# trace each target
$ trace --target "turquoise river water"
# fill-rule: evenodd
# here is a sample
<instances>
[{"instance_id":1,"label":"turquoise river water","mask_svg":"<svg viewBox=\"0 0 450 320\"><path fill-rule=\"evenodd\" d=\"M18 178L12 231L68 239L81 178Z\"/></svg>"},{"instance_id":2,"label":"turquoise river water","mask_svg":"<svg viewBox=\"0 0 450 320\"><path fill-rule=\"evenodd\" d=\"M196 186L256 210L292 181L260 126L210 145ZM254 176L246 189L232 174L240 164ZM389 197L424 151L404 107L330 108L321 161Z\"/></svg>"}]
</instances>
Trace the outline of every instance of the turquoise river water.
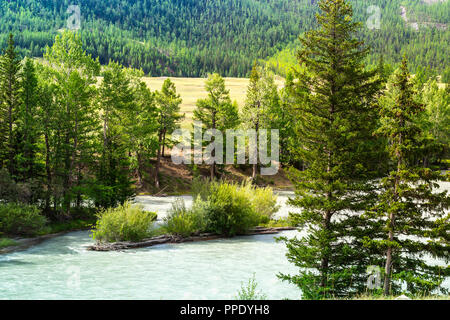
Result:
<instances>
[{"instance_id":1,"label":"turquoise river water","mask_svg":"<svg viewBox=\"0 0 450 320\"><path fill-rule=\"evenodd\" d=\"M120 252L89 252L85 248L93 243L88 231L70 233L48 240L27 250L0 256L0 299L195 299L234 299L243 282L247 282L254 274L260 291L266 295L268 299L299 298L301 293L295 286L280 281L277 277L278 273L297 273L296 268L287 261L285 244L274 241L279 235L263 235L210 241L206 242L167 245ZM164 216L175 198L138 197L136 201L143 204L147 209L157 212L160 220ZM287 216L289 211L295 211L284 203L292 193L280 193L279 200L281 207L278 217ZM288 231L280 234L289 237L297 235L297 231ZM188 206L193 200L186 195L185 200ZM447 280L446 286L450 286Z\"/></svg>"}]
</instances>

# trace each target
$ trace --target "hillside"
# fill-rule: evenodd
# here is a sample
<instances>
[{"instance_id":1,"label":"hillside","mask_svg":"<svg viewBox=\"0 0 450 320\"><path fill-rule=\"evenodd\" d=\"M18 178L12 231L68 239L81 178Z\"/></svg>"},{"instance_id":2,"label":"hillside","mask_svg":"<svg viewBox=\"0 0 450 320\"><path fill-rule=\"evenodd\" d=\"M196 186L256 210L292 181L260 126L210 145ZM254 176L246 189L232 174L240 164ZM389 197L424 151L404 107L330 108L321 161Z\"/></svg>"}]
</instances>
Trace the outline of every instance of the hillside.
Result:
<instances>
[{"instance_id":1,"label":"hillside","mask_svg":"<svg viewBox=\"0 0 450 320\"><path fill-rule=\"evenodd\" d=\"M314 15L317 10L317 0L222 0L218 1L200 0L108 0L86 0L81 2L81 32L86 50L104 64L113 59L125 65L141 68L151 76L203 77L215 71L229 77L247 77L253 61L272 57L271 64L282 71L285 59L291 60L296 47L296 39L303 32L314 26ZM374 48L368 63L376 63L381 53L388 63L397 63L404 52L408 55L413 68L422 65L432 67L443 73L448 65L449 1L395 0L374 0L369 3L380 7L382 17L380 30L362 29L361 36ZM0 44L4 47L8 31L14 31L22 55L41 56L45 46L51 44L59 30L66 27L68 18L71 14L66 11L72 1L34 0L18 0L14 1L2 1L0 7ZM356 19L365 23L370 15L367 11L369 4L364 0L352 0ZM401 14L401 6L406 7L409 17L408 24L403 20ZM411 28L409 23L418 23L419 29Z\"/></svg>"},{"instance_id":2,"label":"hillside","mask_svg":"<svg viewBox=\"0 0 450 320\"><path fill-rule=\"evenodd\" d=\"M380 29L371 30L364 26L361 31L361 37L372 49L368 63L373 65L377 64L378 59L382 54L385 61L392 65L398 63L403 55L407 56L410 62L410 66L414 71L429 72L441 75L444 82L450 82L449 53L448 41L450 34L450 2L446 0L411 0L407 1L392 0L388 1L372 1L369 3L381 7L381 16ZM285 48L266 60L269 66L279 74L283 75L297 63L295 54L300 45L299 41L297 40L288 44ZM369 14L365 12L368 6L365 1L351 1L354 6L356 16L364 25ZM434 69L432 71L426 69Z\"/></svg>"}]
</instances>

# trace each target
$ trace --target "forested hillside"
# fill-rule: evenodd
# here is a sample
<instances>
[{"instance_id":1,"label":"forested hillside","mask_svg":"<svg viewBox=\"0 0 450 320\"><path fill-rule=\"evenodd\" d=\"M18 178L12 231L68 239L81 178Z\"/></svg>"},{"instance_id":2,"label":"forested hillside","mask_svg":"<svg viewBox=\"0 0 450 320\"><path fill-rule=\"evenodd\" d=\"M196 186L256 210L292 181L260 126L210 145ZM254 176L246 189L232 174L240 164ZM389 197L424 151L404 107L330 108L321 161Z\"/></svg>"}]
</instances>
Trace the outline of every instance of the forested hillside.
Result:
<instances>
[{"instance_id":1,"label":"forested hillside","mask_svg":"<svg viewBox=\"0 0 450 320\"><path fill-rule=\"evenodd\" d=\"M367 42L372 48L368 63L374 66L382 55L385 62L392 65L398 64L404 54L410 60L410 66L414 71L443 76L443 81L448 82L450 78L449 59L449 48L448 44L450 32L448 25L450 21L450 3L446 0L411 0L407 1L395 0L387 0L365 1L353 0L352 2L355 13L355 18L364 24L359 36ZM295 54L300 46L300 41L296 40L267 60L269 65L279 74L285 74L297 61ZM371 4L381 7L381 18L380 29L368 29L366 22L373 13L367 13L367 9Z\"/></svg>"},{"instance_id":2,"label":"forested hillside","mask_svg":"<svg viewBox=\"0 0 450 320\"><path fill-rule=\"evenodd\" d=\"M81 9L81 34L87 52L100 59L101 64L107 64L110 58L127 66L139 67L152 76L168 75L175 76L204 76L210 72L218 72L225 76L248 76L253 60L287 56L291 59L293 50L281 50L296 47L295 41L300 34L314 26L314 14L318 11L316 0L222 0L218 1L200 0L84 0L78 2ZM375 48L368 59L374 64L382 52L389 63L399 62L402 53L407 53L413 68L419 65L430 66L442 73L448 63L448 40L449 2L410 0L374 0L370 1L352 0L356 20L364 22L371 16L366 9L371 5L380 6L382 13L381 30L371 30L364 28L361 35ZM5 47L9 31L15 33L19 52L23 55L42 56L45 45L51 45L56 34L67 25L68 14L67 9L70 4L77 4L77 1L35 0L1 1L0 12L0 46ZM409 18L408 22L403 21L401 6L405 6ZM272 64L282 72L284 66L272 60ZM410 25L420 21L418 31Z\"/></svg>"}]
</instances>

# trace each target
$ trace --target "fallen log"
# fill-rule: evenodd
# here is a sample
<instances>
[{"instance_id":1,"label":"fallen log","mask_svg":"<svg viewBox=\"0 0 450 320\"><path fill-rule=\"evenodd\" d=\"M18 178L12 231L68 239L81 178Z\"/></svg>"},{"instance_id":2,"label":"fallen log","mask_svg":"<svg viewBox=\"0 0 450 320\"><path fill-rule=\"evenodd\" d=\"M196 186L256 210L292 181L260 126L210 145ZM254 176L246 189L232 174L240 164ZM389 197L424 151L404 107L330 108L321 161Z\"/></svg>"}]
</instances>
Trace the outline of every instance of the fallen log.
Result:
<instances>
[{"instance_id":1,"label":"fallen log","mask_svg":"<svg viewBox=\"0 0 450 320\"><path fill-rule=\"evenodd\" d=\"M128 242L100 243L87 247L87 250L94 251L119 251L123 250L150 247L165 244L174 244L190 242L196 242L214 240L227 238L225 236L209 233L204 233L200 234L187 237L183 237L172 235L164 235L143 240L139 242ZM261 227L257 227L244 234L240 234L237 236L249 236L260 235L277 234L283 231L295 230L297 228L289 227L267 228Z\"/></svg>"}]
</instances>

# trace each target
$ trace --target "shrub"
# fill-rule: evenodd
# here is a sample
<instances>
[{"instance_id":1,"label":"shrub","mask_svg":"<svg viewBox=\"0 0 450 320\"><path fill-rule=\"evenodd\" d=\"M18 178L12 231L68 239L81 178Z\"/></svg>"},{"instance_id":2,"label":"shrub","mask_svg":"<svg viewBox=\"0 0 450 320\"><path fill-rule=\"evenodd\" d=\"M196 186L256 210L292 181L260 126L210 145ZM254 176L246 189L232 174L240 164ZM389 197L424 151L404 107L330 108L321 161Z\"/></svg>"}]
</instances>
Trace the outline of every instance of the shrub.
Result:
<instances>
[{"instance_id":1,"label":"shrub","mask_svg":"<svg viewBox=\"0 0 450 320\"><path fill-rule=\"evenodd\" d=\"M237 300L266 300L267 296L256 290L258 285L255 278L255 273L252 278L251 278L245 286L242 282L241 286L241 290L238 293L237 298L236 296Z\"/></svg>"},{"instance_id":2,"label":"shrub","mask_svg":"<svg viewBox=\"0 0 450 320\"><path fill-rule=\"evenodd\" d=\"M200 197L203 200L207 200L211 192L211 189L213 185L217 184L217 182L212 182L208 179L206 179L202 177L195 177L192 182L191 186L191 190L194 201L195 200Z\"/></svg>"},{"instance_id":3,"label":"shrub","mask_svg":"<svg viewBox=\"0 0 450 320\"><path fill-rule=\"evenodd\" d=\"M254 210L263 217L263 221L267 222L273 219L273 215L281 208L277 203L277 196L274 195L272 189L268 187L263 188L259 188L248 183L244 183L241 188L242 191L246 193L250 200L252 204Z\"/></svg>"},{"instance_id":4,"label":"shrub","mask_svg":"<svg viewBox=\"0 0 450 320\"><path fill-rule=\"evenodd\" d=\"M261 220L261 215L256 212L249 196L247 192L243 192L243 188L231 183L221 182L223 183L215 183L211 185L211 193L208 198L208 204L205 210L208 220L208 228L210 231L228 236L233 236L237 234L242 234L246 232L251 228L257 226Z\"/></svg>"},{"instance_id":5,"label":"shrub","mask_svg":"<svg viewBox=\"0 0 450 320\"><path fill-rule=\"evenodd\" d=\"M98 219L92 236L96 240L100 242L132 241L135 242L140 241L152 235L153 230L152 226L157 217L156 213L144 211L142 206L137 205L133 205L129 202L125 202L124 204L114 208L106 209L98 213Z\"/></svg>"},{"instance_id":6,"label":"shrub","mask_svg":"<svg viewBox=\"0 0 450 320\"><path fill-rule=\"evenodd\" d=\"M11 246L17 245L17 242L11 239L7 238L0 238L0 249Z\"/></svg>"},{"instance_id":7,"label":"shrub","mask_svg":"<svg viewBox=\"0 0 450 320\"><path fill-rule=\"evenodd\" d=\"M187 209L182 200L177 200L174 204L168 216L165 220L165 229L168 233L175 234L186 237L199 232L206 231L228 236L233 236L237 234L243 234L253 227L263 224L268 224L276 211L278 211L277 199L271 188L258 188L247 182L240 185L223 181L219 182L206 180L199 177L194 179L192 185L192 191L194 202L192 209Z\"/></svg>"},{"instance_id":8,"label":"shrub","mask_svg":"<svg viewBox=\"0 0 450 320\"><path fill-rule=\"evenodd\" d=\"M183 199L178 199L172 204L172 208L169 210L168 215L164 220L163 228L167 233L177 235L184 237L190 236L196 233L204 231L206 228L206 217L204 209L204 202L200 199L198 199L190 210L186 208L185 203Z\"/></svg>"},{"instance_id":9,"label":"shrub","mask_svg":"<svg viewBox=\"0 0 450 320\"><path fill-rule=\"evenodd\" d=\"M42 231L45 227L47 220L41 213L39 209L35 206L17 203L9 203L7 204L0 204L0 232L6 234L10 235L33 236Z\"/></svg>"}]
</instances>

